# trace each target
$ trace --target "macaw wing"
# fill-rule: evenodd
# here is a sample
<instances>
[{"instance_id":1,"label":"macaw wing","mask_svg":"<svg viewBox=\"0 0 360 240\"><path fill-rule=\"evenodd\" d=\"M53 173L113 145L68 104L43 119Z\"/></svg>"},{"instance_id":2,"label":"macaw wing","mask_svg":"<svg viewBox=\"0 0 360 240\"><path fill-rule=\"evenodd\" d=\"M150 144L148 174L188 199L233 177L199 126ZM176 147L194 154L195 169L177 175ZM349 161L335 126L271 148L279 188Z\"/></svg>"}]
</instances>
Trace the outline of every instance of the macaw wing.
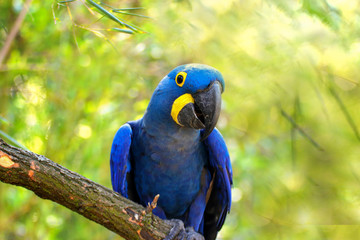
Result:
<instances>
[{"instance_id":1,"label":"macaw wing","mask_svg":"<svg viewBox=\"0 0 360 240\"><path fill-rule=\"evenodd\" d=\"M115 135L112 145L110 159L111 178L113 189L114 191L118 192L123 196L130 199L135 200L134 198L137 196L135 188L133 182L133 177L131 165L131 158L130 149L132 138L132 127L127 123L120 127L120 128Z\"/></svg>"},{"instance_id":2,"label":"macaw wing","mask_svg":"<svg viewBox=\"0 0 360 240\"><path fill-rule=\"evenodd\" d=\"M230 211L231 203L232 169L229 154L224 140L219 131L215 128L209 136L204 141L206 147L209 155L209 163L212 174L213 175L210 190L211 191L204 214L204 233L205 239L215 239L218 231L220 230L225 220L227 213Z\"/></svg>"}]
</instances>

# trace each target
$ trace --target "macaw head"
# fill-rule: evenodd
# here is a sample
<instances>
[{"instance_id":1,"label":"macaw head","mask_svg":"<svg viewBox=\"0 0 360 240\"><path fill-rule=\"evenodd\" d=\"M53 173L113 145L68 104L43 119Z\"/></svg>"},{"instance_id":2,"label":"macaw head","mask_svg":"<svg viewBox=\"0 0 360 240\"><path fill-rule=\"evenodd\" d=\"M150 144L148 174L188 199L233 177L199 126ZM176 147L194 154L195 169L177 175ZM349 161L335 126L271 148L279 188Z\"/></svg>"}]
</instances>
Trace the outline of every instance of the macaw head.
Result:
<instances>
[{"instance_id":1,"label":"macaw head","mask_svg":"<svg viewBox=\"0 0 360 240\"><path fill-rule=\"evenodd\" d=\"M146 113L152 111L153 119L156 118L171 125L176 125L181 128L204 129L201 139L204 140L213 130L219 118L221 107L221 94L224 90L224 81L220 72L214 68L201 64L185 64L177 67L170 72L159 84L153 95Z\"/></svg>"}]
</instances>

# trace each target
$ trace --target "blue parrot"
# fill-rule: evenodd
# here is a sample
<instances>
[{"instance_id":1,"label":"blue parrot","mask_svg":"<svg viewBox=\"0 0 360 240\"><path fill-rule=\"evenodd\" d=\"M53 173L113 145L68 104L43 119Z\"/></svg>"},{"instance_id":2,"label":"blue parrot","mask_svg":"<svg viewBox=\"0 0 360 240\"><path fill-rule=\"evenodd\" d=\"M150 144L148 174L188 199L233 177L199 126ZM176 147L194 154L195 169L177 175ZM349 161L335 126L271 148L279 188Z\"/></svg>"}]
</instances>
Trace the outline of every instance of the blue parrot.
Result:
<instances>
[{"instance_id":1,"label":"blue parrot","mask_svg":"<svg viewBox=\"0 0 360 240\"><path fill-rule=\"evenodd\" d=\"M157 207L153 210L154 214L165 220L170 221L173 227L167 239L179 238L179 233L185 234L188 239L203 239L210 240L215 239L225 220L227 214L230 210L231 203L232 170L229 154L223 137L215 127L218 120L221 108L221 95L224 90L225 84L221 73L214 68L201 64L186 64L177 67L161 80L153 94L144 116L139 120L127 122L117 131L112 144L110 160L111 172L111 178L113 190L130 199L145 206L158 194L160 194Z\"/></svg>"}]
</instances>

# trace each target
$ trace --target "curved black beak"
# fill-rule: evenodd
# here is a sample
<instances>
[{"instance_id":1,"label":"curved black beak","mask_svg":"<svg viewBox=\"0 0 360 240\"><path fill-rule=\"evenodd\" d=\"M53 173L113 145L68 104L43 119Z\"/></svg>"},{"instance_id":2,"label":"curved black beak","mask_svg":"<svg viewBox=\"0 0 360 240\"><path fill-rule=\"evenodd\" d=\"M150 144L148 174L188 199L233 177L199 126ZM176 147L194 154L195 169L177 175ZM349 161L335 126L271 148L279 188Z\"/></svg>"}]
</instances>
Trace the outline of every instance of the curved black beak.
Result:
<instances>
[{"instance_id":1,"label":"curved black beak","mask_svg":"<svg viewBox=\"0 0 360 240\"><path fill-rule=\"evenodd\" d=\"M193 95L195 103L195 109L198 115L206 127L202 133L201 140L202 141L208 137L215 127L217 123L220 114L221 108L221 87L219 81L214 81L211 85L204 90L198 92Z\"/></svg>"},{"instance_id":2,"label":"curved black beak","mask_svg":"<svg viewBox=\"0 0 360 240\"><path fill-rule=\"evenodd\" d=\"M215 81L205 89L199 91L192 95L194 99L194 103L189 103L184 106L179 113L177 117L178 122L183 126L190 127L196 129L204 129L202 133L201 140L202 141L207 138L215 127L217 123L220 114L221 108L221 84L217 81Z\"/></svg>"}]
</instances>

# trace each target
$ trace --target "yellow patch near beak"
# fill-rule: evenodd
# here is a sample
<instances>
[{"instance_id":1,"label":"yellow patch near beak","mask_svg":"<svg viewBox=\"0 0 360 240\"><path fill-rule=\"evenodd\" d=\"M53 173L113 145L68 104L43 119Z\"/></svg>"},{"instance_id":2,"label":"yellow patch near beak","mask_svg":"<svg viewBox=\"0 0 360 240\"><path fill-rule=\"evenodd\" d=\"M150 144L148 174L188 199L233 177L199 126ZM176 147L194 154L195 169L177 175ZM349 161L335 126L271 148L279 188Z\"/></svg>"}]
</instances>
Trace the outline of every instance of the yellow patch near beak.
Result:
<instances>
[{"instance_id":1,"label":"yellow patch near beak","mask_svg":"<svg viewBox=\"0 0 360 240\"><path fill-rule=\"evenodd\" d=\"M183 125L178 122L178 115L183 108L183 107L189 103L194 103L194 100L191 94L186 93L177 98L174 102L172 106L171 113L171 115L173 119L178 125L183 126Z\"/></svg>"}]
</instances>

